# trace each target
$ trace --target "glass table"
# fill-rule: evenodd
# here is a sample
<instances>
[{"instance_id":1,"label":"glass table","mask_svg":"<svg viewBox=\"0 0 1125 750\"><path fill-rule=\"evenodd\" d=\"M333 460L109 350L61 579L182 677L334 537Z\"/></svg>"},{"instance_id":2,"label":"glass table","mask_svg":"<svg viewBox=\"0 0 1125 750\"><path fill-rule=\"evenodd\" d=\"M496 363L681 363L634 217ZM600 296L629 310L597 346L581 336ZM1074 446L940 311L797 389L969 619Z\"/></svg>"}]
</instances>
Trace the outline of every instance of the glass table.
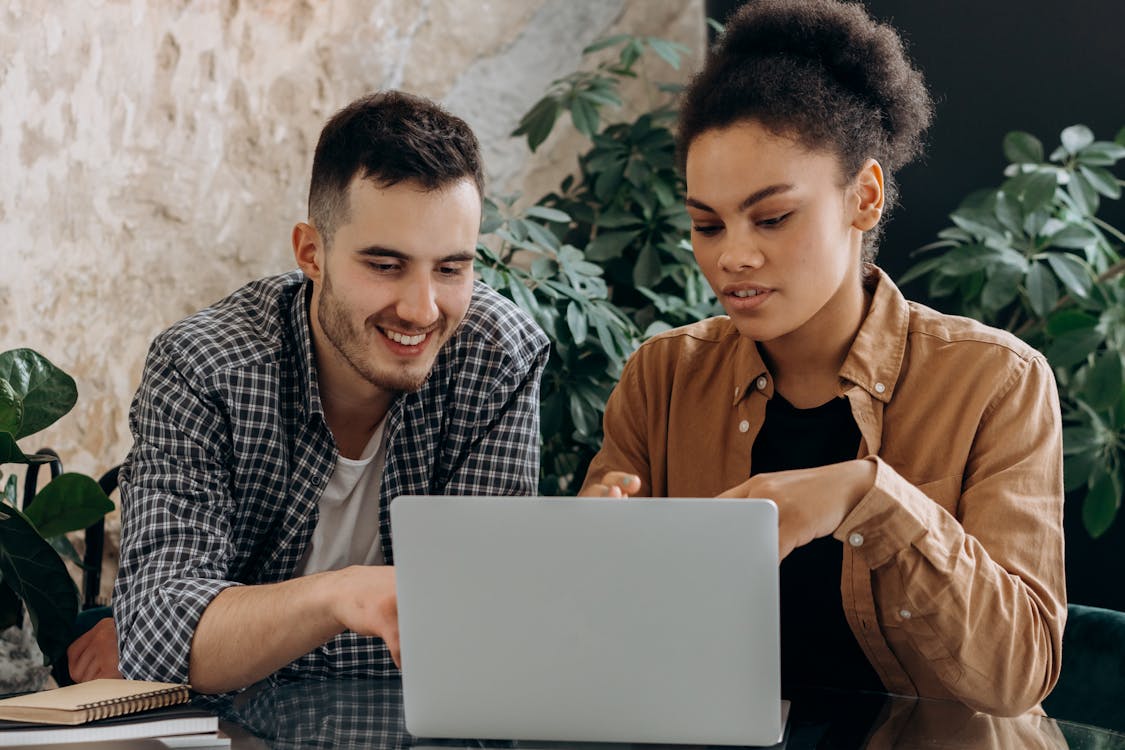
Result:
<instances>
[{"instance_id":1,"label":"glass table","mask_svg":"<svg viewBox=\"0 0 1125 750\"><path fill-rule=\"evenodd\" d=\"M1003 718L977 714L956 703L896 697L875 693L811 690L794 695L785 740L776 747L797 750L808 748L850 750L854 748L917 748L1028 749L1125 750L1125 735L1105 729L1038 716ZM322 749L340 748L578 748L591 749L685 747L678 746L572 743L519 741L425 739L412 737L405 729L400 681L341 680L257 686L233 698L199 698L196 702L220 714L223 729L232 737L232 748Z\"/></svg>"}]
</instances>

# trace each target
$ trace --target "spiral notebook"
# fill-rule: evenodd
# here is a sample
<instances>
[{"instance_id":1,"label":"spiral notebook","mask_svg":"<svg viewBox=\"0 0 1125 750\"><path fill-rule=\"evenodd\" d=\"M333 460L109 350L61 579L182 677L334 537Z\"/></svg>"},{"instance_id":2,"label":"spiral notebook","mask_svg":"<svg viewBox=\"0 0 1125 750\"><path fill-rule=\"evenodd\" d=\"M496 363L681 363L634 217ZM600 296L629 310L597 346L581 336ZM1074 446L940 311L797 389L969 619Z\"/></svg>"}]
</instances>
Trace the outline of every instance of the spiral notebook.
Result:
<instances>
[{"instance_id":1,"label":"spiral notebook","mask_svg":"<svg viewBox=\"0 0 1125 750\"><path fill-rule=\"evenodd\" d=\"M75 725L188 702L190 698L190 687L184 684L116 679L99 679L51 690L17 696L0 700L0 719L47 724Z\"/></svg>"}]
</instances>

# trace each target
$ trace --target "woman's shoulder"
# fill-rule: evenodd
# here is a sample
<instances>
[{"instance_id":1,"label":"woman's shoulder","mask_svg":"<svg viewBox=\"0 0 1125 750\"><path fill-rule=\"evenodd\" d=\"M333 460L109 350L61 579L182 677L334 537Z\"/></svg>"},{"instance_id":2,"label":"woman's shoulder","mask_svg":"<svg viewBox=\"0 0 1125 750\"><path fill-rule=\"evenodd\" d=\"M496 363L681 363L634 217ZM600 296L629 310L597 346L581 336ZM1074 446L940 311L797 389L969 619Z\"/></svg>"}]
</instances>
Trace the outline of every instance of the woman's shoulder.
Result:
<instances>
[{"instance_id":1,"label":"woman's shoulder","mask_svg":"<svg viewBox=\"0 0 1125 750\"><path fill-rule=\"evenodd\" d=\"M968 317L943 313L918 302L910 301L908 307L910 312L908 334L912 344L938 353L947 354L957 351L971 352L975 355L1028 360L1043 356L1039 351L1008 331L993 327Z\"/></svg>"},{"instance_id":2,"label":"woman's shoulder","mask_svg":"<svg viewBox=\"0 0 1125 750\"><path fill-rule=\"evenodd\" d=\"M739 332L728 316L723 315L709 318L662 332L654 335L641 344L634 357L663 359L669 357L679 357L685 354L704 355L710 351L720 357L729 345L739 338Z\"/></svg>"}]
</instances>

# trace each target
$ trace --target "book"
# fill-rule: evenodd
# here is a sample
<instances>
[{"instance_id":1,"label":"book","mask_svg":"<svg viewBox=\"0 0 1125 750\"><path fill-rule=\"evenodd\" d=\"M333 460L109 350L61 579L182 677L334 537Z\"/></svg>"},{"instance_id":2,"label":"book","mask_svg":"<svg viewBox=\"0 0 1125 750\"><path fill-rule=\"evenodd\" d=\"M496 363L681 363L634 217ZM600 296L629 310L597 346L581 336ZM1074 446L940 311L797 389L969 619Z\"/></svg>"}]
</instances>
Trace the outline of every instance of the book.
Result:
<instances>
[{"instance_id":1,"label":"book","mask_svg":"<svg viewBox=\"0 0 1125 750\"><path fill-rule=\"evenodd\" d=\"M229 745L229 739L219 733L218 717L213 713L190 706L173 706L140 714L133 714L98 720L80 725L64 725L14 721L0 721L0 747L52 745L68 743L105 742L147 738L164 738L169 741L160 745L168 747L212 747Z\"/></svg>"},{"instance_id":2,"label":"book","mask_svg":"<svg viewBox=\"0 0 1125 750\"><path fill-rule=\"evenodd\" d=\"M190 700L190 686L181 684L117 679L99 679L60 688L0 699L0 720L53 724L75 725L187 702Z\"/></svg>"}]
</instances>

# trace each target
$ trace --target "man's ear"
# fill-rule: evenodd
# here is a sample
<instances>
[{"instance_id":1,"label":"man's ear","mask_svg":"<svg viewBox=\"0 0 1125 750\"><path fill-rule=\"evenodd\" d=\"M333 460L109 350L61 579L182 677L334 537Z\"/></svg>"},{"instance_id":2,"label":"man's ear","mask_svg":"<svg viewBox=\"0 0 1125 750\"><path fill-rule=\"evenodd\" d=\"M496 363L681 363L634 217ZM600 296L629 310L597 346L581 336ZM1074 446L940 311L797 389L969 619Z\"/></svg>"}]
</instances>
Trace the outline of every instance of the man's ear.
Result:
<instances>
[{"instance_id":1,"label":"man's ear","mask_svg":"<svg viewBox=\"0 0 1125 750\"><path fill-rule=\"evenodd\" d=\"M321 237L317 229L309 223L301 222L295 225L292 232L292 241L294 253L297 264L307 277L319 284L323 275L324 253L324 245Z\"/></svg>"},{"instance_id":2,"label":"man's ear","mask_svg":"<svg viewBox=\"0 0 1125 750\"><path fill-rule=\"evenodd\" d=\"M861 168L855 178L854 183L855 199L852 226L861 231L870 231L878 224L883 210L885 197L884 190L884 175L880 164L874 159L868 159Z\"/></svg>"}]
</instances>

